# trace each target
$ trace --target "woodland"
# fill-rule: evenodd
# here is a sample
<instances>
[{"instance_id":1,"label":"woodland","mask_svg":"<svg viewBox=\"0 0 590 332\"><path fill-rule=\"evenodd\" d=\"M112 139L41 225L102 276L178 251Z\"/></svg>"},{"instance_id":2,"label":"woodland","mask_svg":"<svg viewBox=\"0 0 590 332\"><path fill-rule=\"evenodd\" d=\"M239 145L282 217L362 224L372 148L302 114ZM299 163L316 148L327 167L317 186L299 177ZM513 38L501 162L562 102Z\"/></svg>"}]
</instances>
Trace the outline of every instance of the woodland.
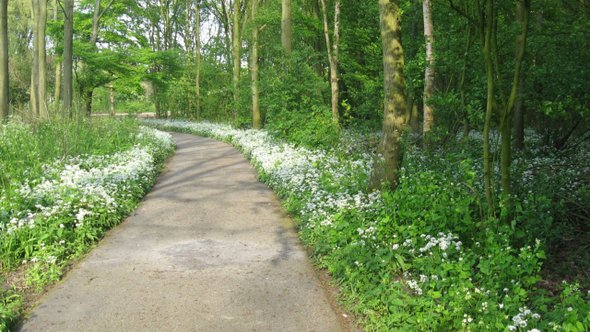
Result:
<instances>
[{"instance_id":1,"label":"woodland","mask_svg":"<svg viewBox=\"0 0 590 332\"><path fill-rule=\"evenodd\" d=\"M171 137L159 130L194 133L229 142L242 151L257 168L261 180L273 188L297 223L300 236L318 267L327 270L340 292L340 302L366 331L590 331L590 88L590 2L579 0L0 0L0 286L0 331L13 329L39 293L62 277L71 261L81 257L110 229L126 217L149 190L174 147ZM143 113L157 119L137 120Z\"/></svg>"}]
</instances>

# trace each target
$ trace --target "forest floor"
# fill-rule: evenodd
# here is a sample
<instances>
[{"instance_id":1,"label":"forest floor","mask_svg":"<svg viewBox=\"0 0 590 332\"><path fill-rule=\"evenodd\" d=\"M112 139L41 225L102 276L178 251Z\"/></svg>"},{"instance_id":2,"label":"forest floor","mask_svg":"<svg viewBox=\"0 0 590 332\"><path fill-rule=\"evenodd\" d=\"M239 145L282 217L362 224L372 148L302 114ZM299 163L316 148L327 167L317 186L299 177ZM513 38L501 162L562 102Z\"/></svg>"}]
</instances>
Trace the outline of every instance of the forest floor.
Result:
<instances>
[{"instance_id":1,"label":"forest floor","mask_svg":"<svg viewBox=\"0 0 590 332\"><path fill-rule=\"evenodd\" d=\"M239 152L227 144L191 135L173 134L179 148L154 189L124 223L109 233L93 252L70 271L63 281L42 298L23 325L20 331L105 331L109 330L230 331L335 331L351 329L345 315L335 303L333 294L318 277L299 241L292 222L282 209L273 192L257 180L256 172Z\"/></svg>"}]
</instances>

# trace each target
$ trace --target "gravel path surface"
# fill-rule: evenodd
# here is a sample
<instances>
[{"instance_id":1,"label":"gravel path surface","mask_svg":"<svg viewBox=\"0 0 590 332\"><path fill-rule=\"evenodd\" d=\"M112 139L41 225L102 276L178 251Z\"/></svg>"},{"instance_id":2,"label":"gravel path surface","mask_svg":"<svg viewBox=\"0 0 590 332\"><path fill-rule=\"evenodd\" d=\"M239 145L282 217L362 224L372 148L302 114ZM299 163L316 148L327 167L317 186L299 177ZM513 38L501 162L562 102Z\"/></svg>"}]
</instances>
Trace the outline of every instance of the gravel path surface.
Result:
<instances>
[{"instance_id":1,"label":"gravel path surface","mask_svg":"<svg viewBox=\"0 0 590 332\"><path fill-rule=\"evenodd\" d=\"M229 145L204 138L189 135L173 134L179 148L154 189L127 220L108 235L91 254L72 270L64 280L44 297L23 325L21 331L339 331L343 327L299 242L291 221L281 210L280 205L271 190L257 181L255 171L238 151Z\"/></svg>"}]
</instances>

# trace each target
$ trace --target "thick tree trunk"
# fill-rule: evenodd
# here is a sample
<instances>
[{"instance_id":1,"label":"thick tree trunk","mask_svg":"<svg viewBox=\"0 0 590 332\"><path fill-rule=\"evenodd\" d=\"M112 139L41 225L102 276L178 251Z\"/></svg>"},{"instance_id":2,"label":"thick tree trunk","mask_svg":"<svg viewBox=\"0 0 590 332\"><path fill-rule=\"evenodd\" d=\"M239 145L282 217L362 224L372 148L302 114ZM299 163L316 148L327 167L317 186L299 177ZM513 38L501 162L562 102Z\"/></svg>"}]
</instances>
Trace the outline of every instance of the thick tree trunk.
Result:
<instances>
[{"instance_id":1,"label":"thick tree trunk","mask_svg":"<svg viewBox=\"0 0 590 332\"><path fill-rule=\"evenodd\" d=\"M256 17L258 9L258 0L251 0L251 13L252 21L254 22L252 30L252 44L250 58L251 82L252 106L252 123L254 129L259 129L262 127L260 110L259 91L259 74L258 51L258 27L256 23Z\"/></svg>"},{"instance_id":2,"label":"thick tree trunk","mask_svg":"<svg viewBox=\"0 0 590 332\"><path fill-rule=\"evenodd\" d=\"M292 29L291 6L291 0L281 0L282 5L281 28L281 44L284 51L287 56L291 55L292 49Z\"/></svg>"},{"instance_id":3,"label":"thick tree trunk","mask_svg":"<svg viewBox=\"0 0 590 332\"><path fill-rule=\"evenodd\" d=\"M403 72L404 68L404 57L401 37L400 6L400 0L379 0L381 35L383 46L384 84L384 106L383 135L381 143L381 148L385 162L377 167L374 176L374 185L378 185L381 180L386 180L391 189L397 188L399 178L399 171L403 157L403 149L401 140L406 124L406 109L407 105Z\"/></svg>"},{"instance_id":4,"label":"thick tree trunk","mask_svg":"<svg viewBox=\"0 0 590 332\"><path fill-rule=\"evenodd\" d=\"M7 23L8 19L7 13L7 9L8 0L0 0L0 121L7 120L9 116L9 87L8 46L8 27Z\"/></svg>"},{"instance_id":5,"label":"thick tree trunk","mask_svg":"<svg viewBox=\"0 0 590 332\"><path fill-rule=\"evenodd\" d=\"M63 114L64 118L68 116L72 119L73 115L72 105L73 99L73 14L74 0L64 0L65 17L64 18L64 39L63 62Z\"/></svg>"},{"instance_id":6,"label":"thick tree trunk","mask_svg":"<svg viewBox=\"0 0 590 332\"><path fill-rule=\"evenodd\" d=\"M233 89L233 111L232 115L234 119L237 119L238 113L239 87L240 74L241 64L241 57L240 53L241 49L240 26L240 6L241 0L234 0L233 26L232 53L233 73L232 77Z\"/></svg>"},{"instance_id":7,"label":"thick tree trunk","mask_svg":"<svg viewBox=\"0 0 590 332\"><path fill-rule=\"evenodd\" d=\"M431 0L423 0L423 11L424 31L426 54L426 63L424 83L423 104L424 120L423 128L424 144L425 148L429 146L431 142L430 133L434 125L434 108L431 103L431 99L434 93L435 67L435 61L433 48L434 38L432 16L432 7Z\"/></svg>"}]
</instances>

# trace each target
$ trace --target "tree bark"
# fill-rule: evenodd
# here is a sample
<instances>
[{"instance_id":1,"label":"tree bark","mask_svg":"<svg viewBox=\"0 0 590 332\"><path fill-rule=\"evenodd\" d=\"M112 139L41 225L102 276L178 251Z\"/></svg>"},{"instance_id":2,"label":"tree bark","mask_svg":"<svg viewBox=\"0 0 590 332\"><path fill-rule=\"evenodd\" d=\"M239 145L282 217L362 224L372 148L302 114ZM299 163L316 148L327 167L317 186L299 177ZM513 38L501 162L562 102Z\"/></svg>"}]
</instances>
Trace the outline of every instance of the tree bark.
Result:
<instances>
[{"instance_id":1,"label":"tree bark","mask_svg":"<svg viewBox=\"0 0 590 332\"><path fill-rule=\"evenodd\" d=\"M520 151L524 150L524 140L525 136L524 131L524 119L526 110L524 104L523 96L522 93L524 80L522 76L519 82L519 91L517 99L515 104L514 111L514 127L515 135L514 146L516 150Z\"/></svg>"},{"instance_id":2,"label":"tree bark","mask_svg":"<svg viewBox=\"0 0 590 332\"><path fill-rule=\"evenodd\" d=\"M399 171L403 158L403 154L401 138L406 126L406 110L407 104L405 90L406 86L403 74L404 66L404 57L401 36L400 7L400 0L379 0L380 24L383 49L384 83L384 103L383 136L381 142L381 148L385 162L378 165L374 175L374 187L384 179L393 191L397 186L399 179Z\"/></svg>"},{"instance_id":3,"label":"tree bark","mask_svg":"<svg viewBox=\"0 0 590 332\"><path fill-rule=\"evenodd\" d=\"M259 89L259 74L258 51L258 27L256 23L256 19L258 8L258 0L251 0L251 15L253 24L252 31L252 44L250 58L251 83L252 105L252 123L254 129L259 129L262 127L260 110Z\"/></svg>"},{"instance_id":4,"label":"tree bark","mask_svg":"<svg viewBox=\"0 0 590 332\"><path fill-rule=\"evenodd\" d=\"M522 70L522 65L526 48L526 41L528 33L529 7L530 8L529 0L520 0L517 6L518 19L521 27L521 31L517 38L516 60L510 94L501 118L500 124L502 137L501 150L501 160L500 164L502 189L503 199L508 203L510 203L511 189L511 185L510 168L512 156L512 145L511 147L512 136L514 109L515 102L519 93ZM509 209L512 204L505 204Z\"/></svg>"},{"instance_id":5,"label":"tree bark","mask_svg":"<svg viewBox=\"0 0 590 332\"><path fill-rule=\"evenodd\" d=\"M201 99L200 92L200 78L201 56L201 44L200 37L201 39L200 18L200 0L196 0L195 15L195 69L196 75L195 79L196 109L196 117L198 121L200 118L200 103Z\"/></svg>"},{"instance_id":6,"label":"tree bark","mask_svg":"<svg viewBox=\"0 0 590 332\"><path fill-rule=\"evenodd\" d=\"M329 62L330 71L331 93L331 100L332 120L335 126L339 126L339 88L338 81L339 45L340 10L340 0L335 0L334 5L334 29L333 33L334 37L333 43L331 43L329 30L328 26L328 22L326 4L326 0L320 0L323 17L323 26Z\"/></svg>"},{"instance_id":7,"label":"tree bark","mask_svg":"<svg viewBox=\"0 0 590 332\"><path fill-rule=\"evenodd\" d=\"M38 59L37 63L38 69L38 94L37 98L38 108L38 114L41 119L48 119L47 100L47 76L46 53L46 34L47 12L47 0L37 0L37 11L35 19L37 20L36 25L36 29L37 33L35 38L38 45Z\"/></svg>"},{"instance_id":8,"label":"tree bark","mask_svg":"<svg viewBox=\"0 0 590 332\"><path fill-rule=\"evenodd\" d=\"M9 71L8 62L9 58L8 49L8 18L7 14L8 8L8 0L0 0L0 121L7 120L9 116Z\"/></svg>"},{"instance_id":9,"label":"tree bark","mask_svg":"<svg viewBox=\"0 0 590 332\"><path fill-rule=\"evenodd\" d=\"M428 148L431 142L430 133L434 125L434 108L431 103L431 99L434 93L435 67L435 61L433 48L434 38L432 16L432 7L431 0L423 0L423 11L424 31L426 55L426 63L424 83L423 104L424 121L423 128L424 146Z\"/></svg>"},{"instance_id":10,"label":"tree bark","mask_svg":"<svg viewBox=\"0 0 590 332\"><path fill-rule=\"evenodd\" d=\"M238 113L239 87L240 74L241 64L241 55L240 20L240 6L241 0L234 0L233 17L233 26L232 53L233 73L232 77L233 89L233 116L234 120L237 119Z\"/></svg>"},{"instance_id":11,"label":"tree bark","mask_svg":"<svg viewBox=\"0 0 590 332\"><path fill-rule=\"evenodd\" d=\"M64 118L68 116L72 119L73 115L72 105L73 99L73 14L74 0L64 0L65 13L64 22L64 39L63 62L63 114Z\"/></svg>"},{"instance_id":12,"label":"tree bark","mask_svg":"<svg viewBox=\"0 0 590 332\"><path fill-rule=\"evenodd\" d=\"M114 88L112 84L109 84L108 88L109 90L109 98L110 110L110 114L111 116L115 116L116 112L115 105L115 92Z\"/></svg>"},{"instance_id":13,"label":"tree bark","mask_svg":"<svg viewBox=\"0 0 590 332\"><path fill-rule=\"evenodd\" d=\"M281 44L284 51L287 56L290 56L292 49L292 29L291 6L291 0L281 0L282 7L281 24Z\"/></svg>"},{"instance_id":14,"label":"tree bark","mask_svg":"<svg viewBox=\"0 0 590 332\"><path fill-rule=\"evenodd\" d=\"M99 21L101 13L100 12L100 5L101 1L99 0L95 0L93 18L92 23L91 40L91 44L95 46L97 42L98 38Z\"/></svg>"},{"instance_id":15,"label":"tree bark","mask_svg":"<svg viewBox=\"0 0 590 332\"><path fill-rule=\"evenodd\" d=\"M46 78L45 65L45 24L42 24L43 18L42 0L32 0L32 8L34 23L33 53L31 79L30 107L33 117L44 118L46 113L43 107L45 104L44 100L45 96L45 87L44 89L45 81L42 80Z\"/></svg>"}]
</instances>

